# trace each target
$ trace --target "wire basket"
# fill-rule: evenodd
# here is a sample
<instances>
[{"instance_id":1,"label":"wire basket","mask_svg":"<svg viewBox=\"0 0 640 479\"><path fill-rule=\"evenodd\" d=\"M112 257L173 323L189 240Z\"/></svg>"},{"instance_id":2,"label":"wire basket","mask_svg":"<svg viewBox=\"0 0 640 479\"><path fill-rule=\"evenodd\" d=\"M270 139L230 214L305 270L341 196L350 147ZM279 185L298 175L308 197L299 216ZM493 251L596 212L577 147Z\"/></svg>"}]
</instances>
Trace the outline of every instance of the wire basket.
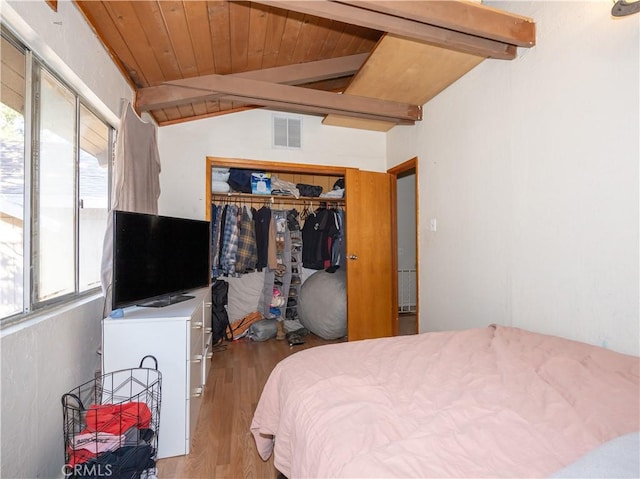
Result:
<instances>
[{"instance_id":1,"label":"wire basket","mask_svg":"<svg viewBox=\"0 0 640 479\"><path fill-rule=\"evenodd\" d=\"M155 356L144 356L139 367L110 372L85 383L62 396L65 465L64 469L65 477L78 478L98 478L123 479L152 478L156 476L156 464L160 417L161 389L162 378ZM142 367L146 359L154 360L155 368Z\"/></svg>"}]
</instances>

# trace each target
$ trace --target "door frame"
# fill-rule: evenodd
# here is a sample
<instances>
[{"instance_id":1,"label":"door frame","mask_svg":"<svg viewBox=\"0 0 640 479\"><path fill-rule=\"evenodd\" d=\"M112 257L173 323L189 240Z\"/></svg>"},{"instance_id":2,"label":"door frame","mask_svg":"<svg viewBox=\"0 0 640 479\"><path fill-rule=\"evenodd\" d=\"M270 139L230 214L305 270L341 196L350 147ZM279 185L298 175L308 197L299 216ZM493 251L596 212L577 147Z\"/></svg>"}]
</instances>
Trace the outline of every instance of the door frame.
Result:
<instances>
[{"instance_id":1,"label":"door frame","mask_svg":"<svg viewBox=\"0 0 640 479\"><path fill-rule=\"evenodd\" d=\"M392 211L392 229L393 233L392 244L393 251L396 253L392 255L392 266L396 273L393 280L394 300L394 311L393 332L394 336L398 336L399 324L398 297L398 280L397 275L398 267L397 248L398 244L397 231L397 215L398 211L397 198L397 180L399 176L412 170L415 172L415 197L416 251L415 250L416 263L416 334L419 333L420 316L419 313L419 267L420 263L419 258L419 199L418 176L418 158L414 157L406 161L387 170L387 173L393 175L392 188L392 196L393 200L391 205Z\"/></svg>"},{"instance_id":2,"label":"door frame","mask_svg":"<svg viewBox=\"0 0 640 479\"><path fill-rule=\"evenodd\" d=\"M229 167L308 175L335 176L344 177L346 189L350 192L345 197L345 207L353 213L363 206L377 204L384 212L384 218L389 220L376 223L378 227L384 226L384 234L381 241L379 233L375 238L378 242L379 255L375 258L379 263L384 262L384 276L389 275L388 281L381 281L380 273L364 275L365 280L358 282L360 289L355 297L359 302L365 295L370 295L367 305L379 305L374 314L359 314L348 317L348 340L364 339L393 335L397 325L397 308L397 258L394 262L394 241L397 246L397 234L393 212L395 204L394 197L396 176L385 172L364 171L358 168L315 165L259 160L215 157L207 156L206 161L205 181L206 219L211 220L211 170L213 166ZM357 259L360 244L349 243L349 231L359 231L348 226L354 215L347 213L346 241L347 257L353 256L353 261ZM375 201L358 202L359 192L364 191L377 194ZM371 211L356 216L369 221ZM368 256L371 248L367 245L361 252L364 257ZM364 227L363 231L368 232L367 242L373 235L370 229ZM347 291L354 282L349 280L349 275L347 271ZM347 306L350 310L354 300L347 299ZM379 298L370 296L382 291ZM380 178L373 178L369 175L379 175ZM370 265L381 266L372 261ZM384 178L382 185L377 182ZM358 208L354 209L354 200Z\"/></svg>"}]
</instances>

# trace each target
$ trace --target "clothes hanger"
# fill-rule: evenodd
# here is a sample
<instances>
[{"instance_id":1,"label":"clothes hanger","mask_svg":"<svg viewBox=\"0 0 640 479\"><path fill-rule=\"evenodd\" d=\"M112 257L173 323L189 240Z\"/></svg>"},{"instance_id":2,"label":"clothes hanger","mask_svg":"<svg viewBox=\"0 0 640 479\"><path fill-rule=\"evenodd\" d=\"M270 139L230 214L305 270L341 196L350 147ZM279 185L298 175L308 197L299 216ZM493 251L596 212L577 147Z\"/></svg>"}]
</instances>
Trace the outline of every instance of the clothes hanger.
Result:
<instances>
[{"instance_id":1,"label":"clothes hanger","mask_svg":"<svg viewBox=\"0 0 640 479\"><path fill-rule=\"evenodd\" d=\"M309 206L305 200L304 205L302 212L300 213L300 217L302 220L306 220L311 214L311 210L310 212Z\"/></svg>"}]
</instances>

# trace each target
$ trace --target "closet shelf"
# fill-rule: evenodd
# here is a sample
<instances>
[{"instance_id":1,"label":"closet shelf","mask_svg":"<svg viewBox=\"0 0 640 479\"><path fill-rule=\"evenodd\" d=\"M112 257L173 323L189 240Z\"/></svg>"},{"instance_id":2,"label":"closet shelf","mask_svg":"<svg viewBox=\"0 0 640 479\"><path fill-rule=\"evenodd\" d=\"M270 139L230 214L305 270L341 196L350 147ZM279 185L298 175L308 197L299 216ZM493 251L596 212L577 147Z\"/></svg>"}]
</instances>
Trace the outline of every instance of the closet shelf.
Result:
<instances>
[{"instance_id":1,"label":"closet shelf","mask_svg":"<svg viewBox=\"0 0 640 479\"><path fill-rule=\"evenodd\" d=\"M230 201L248 201L254 203L266 203L270 204L279 203L297 203L301 204L316 203L328 203L341 205L345 205L345 198L315 197L302 197L296 198L292 196L282 195L259 195L247 193L230 192L228 193L211 193L211 203Z\"/></svg>"}]
</instances>

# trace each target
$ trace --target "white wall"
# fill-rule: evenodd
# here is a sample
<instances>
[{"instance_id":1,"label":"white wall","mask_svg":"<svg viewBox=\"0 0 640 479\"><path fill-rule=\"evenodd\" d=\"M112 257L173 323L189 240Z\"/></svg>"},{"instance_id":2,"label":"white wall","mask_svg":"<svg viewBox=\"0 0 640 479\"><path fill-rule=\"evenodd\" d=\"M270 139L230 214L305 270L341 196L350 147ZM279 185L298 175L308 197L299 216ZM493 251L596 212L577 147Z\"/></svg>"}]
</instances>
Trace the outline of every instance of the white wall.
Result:
<instances>
[{"instance_id":1,"label":"white wall","mask_svg":"<svg viewBox=\"0 0 640 479\"><path fill-rule=\"evenodd\" d=\"M0 476L8 478L46 478L61 477L64 463L61 396L72 388L92 379L99 364L99 357L96 352L101 340L100 333L103 299L99 294L66 307L50 311L16 327L5 329L0 333L1 376L0 381L1 412L0 447ZM132 91L74 5L67 0L58 1L58 13L53 12L44 1L2 1L0 8L2 19L31 48L78 90L108 121L117 122L121 98L132 99Z\"/></svg>"},{"instance_id":2,"label":"white wall","mask_svg":"<svg viewBox=\"0 0 640 479\"><path fill-rule=\"evenodd\" d=\"M537 46L521 51L515 61L487 60L424 106L425 120L413 130L392 129L388 136L389 165L397 164L415 155L419 156L421 230L420 235L420 331L481 327L494 322L572 338L639 355L639 147L640 115L639 15L616 20L610 17L611 2L538 2L495 2L496 7L534 18L537 25ZM438 232L428 232L428 218L437 218Z\"/></svg>"},{"instance_id":3,"label":"white wall","mask_svg":"<svg viewBox=\"0 0 640 479\"><path fill-rule=\"evenodd\" d=\"M1 341L2 420L1 425L1 478L61 478L64 461L64 451L61 396L93 378L100 361L97 350L101 343L100 319L103 308L103 297L93 298L44 317L38 322L11 334L3 334Z\"/></svg>"},{"instance_id":4,"label":"white wall","mask_svg":"<svg viewBox=\"0 0 640 479\"><path fill-rule=\"evenodd\" d=\"M386 135L382 133L322 125L320 116L299 115L302 120L302 148L298 150L272 148L271 127L273 112L263 109L257 109L202 120L161 127L159 131L159 147L162 165L160 180L161 194L159 201L159 214L200 219L205 218L205 161L207 156L236 158L333 166L348 166L370 171L386 171Z\"/></svg>"}]
</instances>

